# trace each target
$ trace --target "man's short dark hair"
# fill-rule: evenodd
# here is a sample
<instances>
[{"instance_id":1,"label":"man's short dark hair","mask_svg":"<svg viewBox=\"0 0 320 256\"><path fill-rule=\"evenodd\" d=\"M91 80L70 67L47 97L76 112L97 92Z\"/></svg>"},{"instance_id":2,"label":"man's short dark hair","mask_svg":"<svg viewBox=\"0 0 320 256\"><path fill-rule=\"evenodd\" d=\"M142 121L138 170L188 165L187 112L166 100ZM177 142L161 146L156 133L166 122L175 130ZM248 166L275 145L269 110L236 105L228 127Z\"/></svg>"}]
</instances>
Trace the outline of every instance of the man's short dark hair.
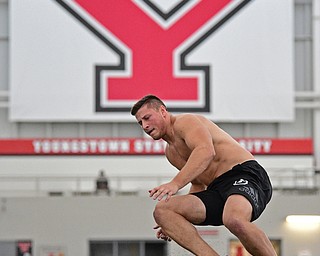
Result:
<instances>
[{"instance_id":1,"label":"man's short dark hair","mask_svg":"<svg viewBox=\"0 0 320 256\"><path fill-rule=\"evenodd\" d=\"M151 107L156 108L154 109L158 109L161 107L159 106L164 106L166 109L166 106L161 99L154 95L150 94L149 94L140 99L139 101L135 103L131 109L131 115L133 115L134 116L143 105L147 104Z\"/></svg>"}]
</instances>

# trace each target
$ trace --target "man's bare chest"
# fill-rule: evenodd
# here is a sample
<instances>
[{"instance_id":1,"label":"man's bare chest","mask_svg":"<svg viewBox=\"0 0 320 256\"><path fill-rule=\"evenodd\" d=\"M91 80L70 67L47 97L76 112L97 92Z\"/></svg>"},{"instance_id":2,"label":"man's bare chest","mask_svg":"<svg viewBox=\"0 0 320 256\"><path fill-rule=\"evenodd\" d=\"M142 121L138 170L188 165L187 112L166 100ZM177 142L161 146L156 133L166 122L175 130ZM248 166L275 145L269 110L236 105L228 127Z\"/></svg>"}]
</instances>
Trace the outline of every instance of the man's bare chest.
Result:
<instances>
[{"instance_id":1,"label":"man's bare chest","mask_svg":"<svg viewBox=\"0 0 320 256\"><path fill-rule=\"evenodd\" d=\"M180 159L186 162L190 156L191 152L191 151L187 146L185 143L179 142L181 143L178 142L168 145L168 150L170 153L170 154L172 157Z\"/></svg>"}]
</instances>

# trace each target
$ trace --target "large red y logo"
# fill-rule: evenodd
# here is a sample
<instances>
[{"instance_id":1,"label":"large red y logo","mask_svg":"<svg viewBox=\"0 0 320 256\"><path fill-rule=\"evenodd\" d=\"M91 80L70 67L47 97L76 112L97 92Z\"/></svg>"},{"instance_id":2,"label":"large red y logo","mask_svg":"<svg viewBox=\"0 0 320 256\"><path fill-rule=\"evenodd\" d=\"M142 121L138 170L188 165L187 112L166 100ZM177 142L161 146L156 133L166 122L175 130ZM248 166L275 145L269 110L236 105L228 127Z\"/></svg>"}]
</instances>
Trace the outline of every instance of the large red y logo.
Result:
<instances>
[{"instance_id":1,"label":"large red y logo","mask_svg":"<svg viewBox=\"0 0 320 256\"><path fill-rule=\"evenodd\" d=\"M237 4L222 16L219 21L182 52L177 60L175 60L175 50L209 21L216 16L230 4L231 0L201 0L192 8L169 27L163 27L147 14L137 3L147 5L154 10L154 14L161 13L151 1L141 0L73 0L55 0L65 8L119 55L119 65L101 66L96 65L96 111L128 111L133 102L146 94L152 93L169 102L173 102L171 110L176 111L184 110L201 112L210 112L210 75L208 66L187 66L185 60L186 55L210 35L235 13L251 0L237 2ZM79 6L113 36L130 50L131 54L125 54L118 45L100 33L77 9L75 5ZM177 6L176 10L191 1L184 0ZM182 72L177 75L176 69L180 71L194 71L186 75ZM114 75L118 72L126 70L126 74ZM195 75L196 70L200 75ZM180 65L177 69L174 65ZM163 19L169 18L162 16ZM130 57L130 63L127 62Z\"/></svg>"}]
</instances>

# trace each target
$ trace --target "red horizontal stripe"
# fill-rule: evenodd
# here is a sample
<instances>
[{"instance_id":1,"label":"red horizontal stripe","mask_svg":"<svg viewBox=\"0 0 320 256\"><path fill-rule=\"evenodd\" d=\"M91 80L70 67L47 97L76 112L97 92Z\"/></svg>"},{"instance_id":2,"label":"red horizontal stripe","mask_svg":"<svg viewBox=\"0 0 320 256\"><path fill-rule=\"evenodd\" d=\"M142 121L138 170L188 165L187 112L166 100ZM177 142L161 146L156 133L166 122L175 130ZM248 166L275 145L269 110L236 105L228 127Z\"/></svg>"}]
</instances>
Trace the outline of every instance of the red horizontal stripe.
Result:
<instances>
[{"instance_id":1,"label":"red horizontal stripe","mask_svg":"<svg viewBox=\"0 0 320 256\"><path fill-rule=\"evenodd\" d=\"M141 138L60 138L54 139L37 138L33 139L0 139L0 155L159 155L164 154L165 145L165 141L155 141L151 139ZM251 152L256 155L313 155L313 144L312 139L308 138L277 139L269 138L239 138L237 140L240 144Z\"/></svg>"}]
</instances>

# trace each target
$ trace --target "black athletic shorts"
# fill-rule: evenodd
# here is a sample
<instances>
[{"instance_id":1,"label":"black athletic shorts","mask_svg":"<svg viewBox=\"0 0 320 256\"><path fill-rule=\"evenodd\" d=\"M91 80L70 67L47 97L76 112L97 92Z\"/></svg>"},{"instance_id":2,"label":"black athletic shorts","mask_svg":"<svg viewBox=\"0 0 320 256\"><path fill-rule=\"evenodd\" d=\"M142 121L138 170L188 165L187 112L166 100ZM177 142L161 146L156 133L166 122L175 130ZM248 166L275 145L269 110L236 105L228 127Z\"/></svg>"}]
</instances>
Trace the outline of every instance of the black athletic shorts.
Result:
<instances>
[{"instance_id":1,"label":"black athletic shorts","mask_svg":"<svg viewBox=\"0 0 320 256\"><path fill-rule=\"evenodd\" d=\"M272 187L268 175L262 166L256 160L250 160L241 164L235 165L232 169L218 177L208 186L206 190L192 194L196 196L202 200L206 208L206 218L204 222L198 225L211 225L216 226L223 225L222 218L223 211L226 200L230 195L237 194L242 195L249 200L253 208L253 211L251 221L256 220L261 214L270 200L272 195Z\"/></svg>"}]
</instances>

